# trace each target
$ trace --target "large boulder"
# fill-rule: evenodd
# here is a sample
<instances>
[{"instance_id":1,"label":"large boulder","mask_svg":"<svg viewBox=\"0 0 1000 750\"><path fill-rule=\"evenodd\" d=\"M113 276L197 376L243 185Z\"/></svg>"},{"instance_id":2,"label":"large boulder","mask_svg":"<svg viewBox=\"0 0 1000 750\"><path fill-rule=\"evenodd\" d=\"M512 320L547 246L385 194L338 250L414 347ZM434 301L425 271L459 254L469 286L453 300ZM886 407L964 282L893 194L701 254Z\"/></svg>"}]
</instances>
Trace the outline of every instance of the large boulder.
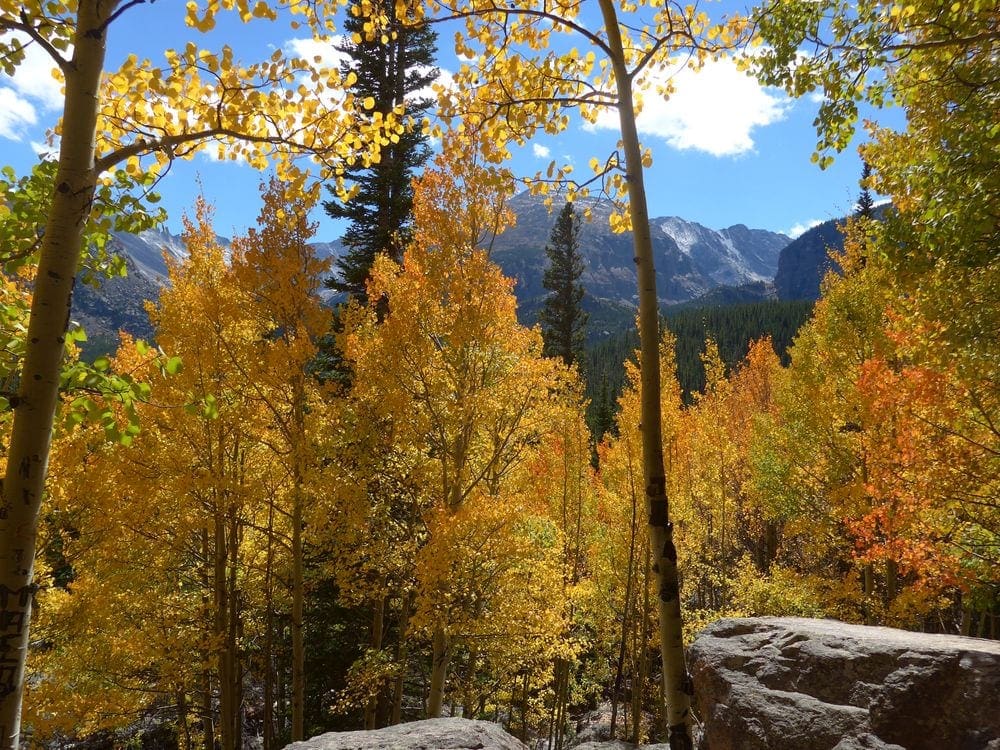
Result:
<instances>
[{"instance_id":1,"label":"large boulder","mask_svg":"<svg viewBox=\"0 0 1000 750\"><path fill-rule=\"evenodd\" d=\"M527 750L526 746L494 723L456 718L443 718L413 722L371 731L331 732L288 745L285 750Z\"/></svg>"},{"instance_id":2,"label":"large boulder","mask_svg":"<svg viewBox=\"0 0 1000 750\"><path fill-rule=\"evenodd\" d=\"M981 639L929 634L800 618L752 618L720 620L702 631L690 650L690 663L696 689L695 704L705 728L700 750L974 750L1000 750L1000 643Z\"/></svg>"}]
</instances>

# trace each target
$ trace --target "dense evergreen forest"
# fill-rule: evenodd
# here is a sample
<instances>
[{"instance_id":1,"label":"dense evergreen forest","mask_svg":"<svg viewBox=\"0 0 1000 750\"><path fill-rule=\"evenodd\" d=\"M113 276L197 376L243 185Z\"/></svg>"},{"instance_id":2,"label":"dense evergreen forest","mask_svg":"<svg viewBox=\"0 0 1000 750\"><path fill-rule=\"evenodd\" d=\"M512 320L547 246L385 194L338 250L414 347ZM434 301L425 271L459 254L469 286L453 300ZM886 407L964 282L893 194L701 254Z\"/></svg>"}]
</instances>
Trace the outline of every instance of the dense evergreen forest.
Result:
<instances>
[{"instance_id":1,"label":"dense evergreen forest","mask_svg":"<svg viewBox=\"0 0 1000 750\"><path fill-rule=\"evenodd\" d=\"M706 307L679 306L665 309L662 324L675 336L677 376L685 403L691 403L695 394L703 391L705 384L704 356L706 341L713 340L728 371L732 371L746 356L751 343L768 336L783 365L789 364L788 350L796 333L811 315L813 303L805 301L767 301L762 302ZM588 423L599 438L603 433L596 421L599 415L610 415L625 384L625 361L637 362L636 354L639 345L638 334L634 328L628 328L588 348L581 364L586 385L585 395L590 402L588 409Z\"/></svg>"},{"instance_id":2,"label":"dense evergreen forest","mask_svg":"<svg viewBox=\"0 0 1000 750\"><path fill-rule=\"evenodd\" d=\"M0 417L4 474L0 526L0 749L92 745L272 750L326 729L367 728L444 715L486 718L552 750L568 746L576 715L606 704L613 737L692 749L684 647L704 625L727 616L793 615L996 639L1000 614L1000 223L996 4L980 2L773 2L717 25L691 5L600 1L602 27L587 32L581 3L459 2L456 50L465 62L424 123L406 116L406 69L375 91L349 65L331 70L275 47L256 65L192 45L167 53L163 67L131 55L120 70L105 70L106 40L143 2L57 3L0 1L0 58L9 75L35 45L55 63L66 87L58 160L0 173ZM545 283L565 308L549 307L544 331L519 324L512 283L489 258L490 239L511 224L511 149L570 127L570 109L591 123L610 107L622 129L619 153L592 161L586 178L555 164L529 183L533 191L614 198L609 224L618 231L649 225L642 175L653 154L640 148L631 88L655 68L744 50L743 64L764 84L820 97L816 161L823 166L851 141L861 101L878 108L890 98L908 117L903 130L868 123L862 196L873 190L893 201L879 221L862 199L816 305L771 303L666 311L660 327L650 243L635 233L642 364L630 359L636 335L625 332L579 357L582 320L570 207L551 256L566 268ZM124 261L108 253L109 230L138 232L164 220L153 190L173 162L202 148L263 172L256 226L220 247L210 195L196 199L184 224L185 256L169 262L169 285L148 309L154 344L123 334L115 355L80 360L85 331L68 323L73 286L120 274ZM353 220L378 222L393 195L400 225L385 253L358 241L350 258L352 299L334 312L320 298L332 269L314 255L311 216L320 199L363 197ZM351 41L358 54L406 59L402 32L448 11L439 5L356 3ZM212 30L223 13L235 23L276 23L285 3L190 2L183 11L192 36ZM340 19L331 3L293 3L296 27L324 44Z\"/></svg>"}]
</instances>

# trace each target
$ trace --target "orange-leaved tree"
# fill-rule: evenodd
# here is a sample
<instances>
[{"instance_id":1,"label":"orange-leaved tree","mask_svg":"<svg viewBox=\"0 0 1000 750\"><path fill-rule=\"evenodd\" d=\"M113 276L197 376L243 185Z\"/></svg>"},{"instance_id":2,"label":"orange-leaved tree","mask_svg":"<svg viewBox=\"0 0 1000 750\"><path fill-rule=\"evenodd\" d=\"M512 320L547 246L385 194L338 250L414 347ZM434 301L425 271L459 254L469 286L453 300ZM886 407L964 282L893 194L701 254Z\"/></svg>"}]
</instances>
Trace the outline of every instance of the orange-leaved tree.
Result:
<instances>
[{"instance_id":1,"label":"orange-leaved tree","mask_svg":"<svg viewBox=\"0 0 1000 750\"><path fill-rule=\"evenodd\" d=\"M737 18L714 26L705 14L675 1L636 3L626 0L601 0L593 8L580 0L552 3L533 0L436 0L429 4L438 17L465 19L466 34L456 38L456 51L468 60L455 77L456 86L447 93L444 117L461 117L464 127L481 131L486 139L497 144L493 156L505 156L509 142L524 143L537 132L558 133L569 127L571 109L591 123L605 110L618 114L621 153L591 163L594 174L587 182L602 181L602 189L629 203L627 209L612 213L612 228L633 231L638 287L640 340L645 366L642 371L643 483L648 506L647 515L658 580L664 692L669 712L668 724L673 747L690 748L690 686L684 662L676 556L668 510L659 407L660 382L658 304L643 169L652 159L650 150L641 147L635 119L643 96L662 96L670 94L670 70L679 65L699 66L709 55L723 51L745 28ZM565 183L571 168L554 165L534 183L542 191L553 182ZM571 200L579 186L573 185L568 193Z\"/></svg>"},{"instance_id":2,"label":"orange-leaved tree","mask_svg":"<svg viewBox=\"0 0 1000 750\"><path fill-rule=\"evenodd\" d=\"M482 515L473 510L514 496L510 481L545 427L543 416L553 393L562 387L559 367L540 356L540 335L517 324L512 284L476 245L481 227L502 227L503 213L481 214L483 205L498 205L511 188L488 170L474 170L453 181L447 159L463 152L470 142L460 134L446 140L446 154L417 183L414 203L415 237L400 266L383 257L376 260L368 290L371 305L347 312L342 346L354 374L352 397L367 402L390 426L395 439L424 463L430 501L420 520L428 529L428 541L418 553L419 596L415 604L414 622L433 636L433 658L428 715L440 714L455 635L463 635L500 602L498 587L512 571L509 560L489 561L498 567L494 577L471 578L470 555L444 541L452 524L482 529ZM388 310L380 323L377 308ZM468 596L460 595L461 586L468 587Z\"/></svg>"},{"instance_id":3,"label":"orange-leaved tree","mask_svg":"<svg viewBox=\"0 0 1000 750\"><path fill-rule=\"evenodd\" d=\"M102 173L121 167L133 174L143 173L142 158L163 168L171 159L189 157L208 142L259 167L271 156L279 157L279 170L291 178L285 155L310 153L334 171L340 158L377 159L378 145L394 126L394 117L366 119L362 132L355 128L354 102L348 95L342 107L327 107L319 91L344 88L338 71L318 70L304 60L286 58L279 50L266 61L241 66L228 46L214 53L190 42L181 50L168 50L163 65L129 56L116 71L105 71L106 43L123 15L141 12L142 2L87 0L79 2L0 2L0 52L5 72L14 73L25 57L25 47L33 44L47 52L65 85L63 117L57 129L60 136L58 168L39 252L39 266L16 396L0 522L0 585L3 591L2 684L0 688L0 727L5 748L16 748L20 731L20 705L29 628L37 520L42 496L73 284L81 255L81 238ZM185 12L189 26L202 31L211 29L219 12L234 12L245 21L274 21L280 12L297 14L320 37L332 31L331 3L259 2L251 7L247 0L224 0L201 9L197 3L189 3Z\"/></svg>"}]
</instances>

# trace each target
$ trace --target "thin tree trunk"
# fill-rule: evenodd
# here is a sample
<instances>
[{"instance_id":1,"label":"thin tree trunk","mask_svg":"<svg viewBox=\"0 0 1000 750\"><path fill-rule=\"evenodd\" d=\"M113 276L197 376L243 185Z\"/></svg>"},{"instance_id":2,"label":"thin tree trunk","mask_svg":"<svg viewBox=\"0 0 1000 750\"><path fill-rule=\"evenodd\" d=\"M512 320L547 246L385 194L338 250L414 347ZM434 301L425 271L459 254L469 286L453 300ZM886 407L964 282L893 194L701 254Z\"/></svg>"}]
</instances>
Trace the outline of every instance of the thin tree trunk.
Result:
<instances>
[{"instance_id":1,"label":"thin tree trunk","mask_svg":"<svg viewBox=\"0 0 1000 750\"><path fill-rule=\"evenodd\" d=\"M188 719L188 711L187 700L183 687L177 689L177 696L176 701L178 716L180 749L182 750L192 750L192 741Z\"/></svg>"},{"instance_id":2,"label":"thin tree trunk","mask_svg":"<svg viewBox=\"0 0 1000 750\"><path fill-rule=\"evenodd\" d=\"M219 719L222 750L235 750L235 739L232 732L234 711L232 689L232 660L229 650L230 642L228 632L228 614L229 602L227 582L227 564L226 519L217 503L214 509L214 615L213 637L219 649L216 654L219 688Z\"/></svg>"},{"instance_id":3,"label":"thin tree trunk","mask_svg":"<svg viewBox=\"0 0 1000 750\"><path fill-rule=\"evenodd\" d=\"M288 723L289 708L288 703L288 686L287 674L288 670L287 659L287 648L288 642L285 636L285 630L282 622L279 626L277 631L280 635L280 646L276 654L275 674L276 684L276 709L275 713L276 719L275 731L277 736L283 734Z\"/></svg>"},{"instance_id":4,"label":"thin tree trunk","mask_svg":"<svg viewBox=\"0 0 1000 750\"><path fill-rule=\"evenodd\" d=\"M79 2L71 63L65 67L65 91L59 163L54 192L42 238L18 391L10 400L14 416L8 447L0 510L0 749L16 750L19 744L21 709L33 595L33 569L39 513L47 469L72 293L81 252L82 235L91 207L97 177L94 162L94 147L101 75L104 65L107 22L118 2Z\"/></svg>"},{"instance_id":5,"label":"thin tree trunk","mask_svg":"<svg viewBox=\"0 0 1000 750\"><path fill-rule=\"evenodd\" d=\"M642 700L646 679L650 671L648 642L649 644L649 585L650 553L647 547L645 558L643 581L643 602L639 624L639 640L637 644L637 654L639 666L639 673L633 693L633 722L632 743L638 745L641 740Z\"/></svg>"},{"instance_id":6,"label":"thin tree trunk","mask_svg":"<svg viewBox=\"0 0 1000 750\"><path fill-rule=\"evenodd\" d=\"M898 590L898 565L895 560L889 559L886 562L886 604L889 605L895 600Z\"/></svg>"},{"instance_id":7,"label":"thin tree trunk","mask_svg":"<svg viewBox=\"0 0 1000 750\"><path fill-rule=\"evenodd\" d=\"M448 667L451 656L451 645L442 625L438 624L435 628L433 639L432 670L430 692L427 711L428 718L436 718L440 716Z\"/></svg>"},{"instance_id":8,"label":"thin tree trunk","mask_svg":"<svg viewBox=\"0 0 1000 750\"><path fill-rule=\"evenodd\" d=\"M293 593L292 612L292 723L291 741L304 740L305 680L304 625L304 575L303 524L304 503L303 488L305 473L305 383L301 376L293 385L292 421L289 441L292 451L293 508L292 519Z\"/></svg>"},{"instance_id":9,"label":"thin tree trunk","mask_svg":"<svg viewBox=\"0 0 1000 750\"><path fill-rule=\"evenodd\" d=\"M521 710L522 724L519 738L522 742L527 743L528 731L528 702L529 680L529 673L526 671L523 677L522 684L522 693Z\"/></svg>"},{"instance_id":10,"label":"thin tree trunk","mask_svg":"<svg viewBox=\"0 0 1000 750\"><path fill-rule=\"evenodd\" d=\"M211 672L211 651L205 646L202 656L205 667L202 674L202 704L201 708L202 720L203 744L204 750L215 750ZM202 605L205 616L209 614L214 592L209 570L210 560L213 570L215 565L215 560L209 544L209 532L207 525L201 529L201 558L200 574L202 586ZM212 629L214 625L212 621L205 625L206 630Z\"/></svg>"},{"instance_id":11,"label":"thin tree trunk","mask_svg":"<svg viewBox=\"0 0 1000 750\"><path fill-rule=\"evenodd\" d=\"M239 650L239 640L241 625L241 617L237 579L237 564L239 549L239 522L238 513L235 508L230 508L228 539L229 548L227 580L228 620L226 654L228 662L230 701L230 732L233 750L238 750L242 743L242 723L241 718L242 696L242 677Z\"/></svg>"},{"instance_id":12,"label":"thin tree trunk","mask_svg":"<svg viewBox=\"0 0 1000 750\"><path fill-rule=\"evenodd\" d=\"M561 750L564 744L566 723L566 717L568 706L569 691L570 663L568 660L558 660L561 678L558 682L556 695L557 707L555 733L555 750Z\"/></svg>"},{"instance_id":13,"label":"thin tree trunk","mask_svg":"<svg viewBox=\"0 0 1000 750\"><path fill-rule=\"evenodd\" d=\"M406 668L409 652L407 640L412 603L412 594L408 593L403 598L400 619L396 656L396 661L398 672L394 681L392 708L390 724L395 725L401 722L401 708Z\"/></svg>"},{"instance_id":14,"label":"thin tree trunk","mask_svg":"<svg viewBox=\"0 0 1000 750\"><path fill-rule=\"evenodd\" d=\"M275 736L274 717L274 667L273 663L274 653L273 633L274 623L273 598L274 527L274 502L272 496L268 506L267 545L264 586L265 592L265 628L262 663L264 672L263 677L263 750L273 750Z\"/></svg>"},{"instance_id":15,"label":"thin tree trunk","mask_svg":"<svg viewBox=\"0 0 1000 750\"><path fill-rule=\"evenodd\" d=\"M462 717L470 719L474 717L476 698L476 674L478 669L479 649L478 643L474 641L469 646L469 652L467 662L465 685L462 700ZM477 612L477 617L482 613Z\"/></svg>"},{"instance_id":16,"label":"thin tree trunk","mask_svg":"<svg viewBox=\"0 0 1000 750\"><path fill-rule=\"evenodd\" d=\"M649 517L650 548L655 556L654 569L657 575L659 620L664 689L667 705L670 750L691 750L690 680L685 662L676 549L672 538L663 455L660 401L659 334L658 301L640 148L636 125L630 77L613 0L599 0L612 59L618 98L618 109L624 154L638 283L641 366L641 425L643 440L643 471Z\"/></svg>"},{"instance_id":17,"label":"thin tree trunk","mask_svg":"<svg viewBox=\"0 0 1000 750\"><path fill-rule=\"evenodd\" d=\"M202 718L203 744L204 750L215 750L215 737L213 717L211 674L210 670L206 668L203 672L202 677Z\"/></svg>"},{"instance_id":18,"label":"thin tree trunk","mask_svg":"<svg viewBox=\"0 0 1000 750\"><path fill-rule=\"evenodd\" d=\"M304 739L304 704L305 700L304 647L304 625L303 621L304 605L303 544L302 540L303 504L301 488L296 486L293 500L292 533L293 581L291 627L292 649L292 720L291 741L300 741Z\"/></svg>"},{"instance_id":19,"label":"thin tree trunk","mask_svg":"<svg viewBox=\"0 0 1000 750\"><path fill-rule=\"evenodd\" d=\"M970 607L967 604L963 603L961 610L961 618L959 631L960 635L967 636L971 635L972 612Z\"/></svg>"},{"instance_id":20,"label":"thin tree trunk","mask_svg":"<svg viewBox=\"0 0 1000 750\"><path fill-rule=\"evenodd\" d=\"M865 624L872 624L871 599L874 593L874 573L872 563L867 563L863 569L863 587L864 603L863 607Z\"/></svg>"},{"instance_id":21,"label":"thin tree trunk","mask_svg":"<svg viewBox=\"0 0 1000 750\"><path fill-rule=\"evenodd\" d=\"M632 510L630 528L630 542L626 576L626 582L618 660L617 659L614 687L612 695L612 711L610 733L610 739L615 740L618 700L621 693L623 671L626 648L626 640L631 618L631 614L635 609L633 605L635 574L635 551L637 538L638 516L638 499L634 483L634 473L631 457L630 446L626 445L626 454L628 461L628 469L630 493L632 502Z\"/></svg>"},{"instance_id":22,"label":"thin tree trunk","mask_svg":"<svg viewBox=\"0 0 1000 750\"><path fill-rule=\"evenodd\" d=\"M386 596L381 596L374 602L370 640L370 648L375 651L381 650L383 638ZM375 730L378 702L378 695L370 697L365 706L364 716L365 730Z\"/></svg>"}]
</instances>

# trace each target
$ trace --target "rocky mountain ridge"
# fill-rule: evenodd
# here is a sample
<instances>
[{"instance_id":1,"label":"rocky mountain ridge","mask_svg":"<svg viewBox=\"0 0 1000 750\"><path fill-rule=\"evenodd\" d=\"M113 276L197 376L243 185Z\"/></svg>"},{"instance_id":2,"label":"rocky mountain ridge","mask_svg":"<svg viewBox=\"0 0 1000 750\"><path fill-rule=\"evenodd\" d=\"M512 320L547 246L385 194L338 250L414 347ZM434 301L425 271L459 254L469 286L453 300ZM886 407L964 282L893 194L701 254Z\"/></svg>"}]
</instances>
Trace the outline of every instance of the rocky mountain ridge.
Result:
<instances>
[{"instance_id":1,"label":"rocky mountain ridge","mask_svg":"<svg viewBox=\"0 0 1000 750\"><path fill-rule=\"evenodd\" d=\"M668 216L650 219L650 228L661 303L666 305L690 301L720 286L739 286L770 281L776 274L780 252L791 240L785 235L738 224L718 231L679 217ZM612 208L608 202L585 199L576 202L580 208L591 207L592 219L580 226L580 249L586 266L581 281L593 302L634 307L637 302L636 277L631 233L614 234L607 220ZM540 198L523 193L512 198L511 205L518 218L517 224L495 239L491 258L510 276L516 279L515 293L528 316L540 307L546 295L541 280L547 261L544 249L557 213L549 212Z\"/></svg>"},{"instance_id":2,"label":"rocky mountain ridge","mask_svg":"<svg viewBox=\"0 0 1000 750\"><path fill-rule=\"evenodd\" d=\"M716 231L682 218L668 216L651 219L650 228L662 305L704 301L713 304L773 298L776 294L771 282L780 267L783 251L792 241L785 235L739 224ZM130 277L110 281L100 290L82 290L74 303L74 316L88 328L96 350L115 340L119 328L144 338L152 334L144 317L143 300L155 298L167 278L167 259L181 259L187 254L181 237L161 228L135 235L115 234L113 248L126 258ZM580 247L586 267L582 279L586 292L584 305L591 315L592 340L631 323L637 301L636 280L631 233L613 234L607 221L612 208L608 202L585 199L577 203L592 208L592 219L581 226ZM558 212L548 210L541 199L522 192L510 201L519 221L492 243L491 258L514 280L522 322L533 324L547 294L541 283L547 259L544 249ZM344 251L337 241L314 243L318 256L333 259ZM225 237L216 238L225 247L231 242Z\"/></svg>"}]
</instances>

